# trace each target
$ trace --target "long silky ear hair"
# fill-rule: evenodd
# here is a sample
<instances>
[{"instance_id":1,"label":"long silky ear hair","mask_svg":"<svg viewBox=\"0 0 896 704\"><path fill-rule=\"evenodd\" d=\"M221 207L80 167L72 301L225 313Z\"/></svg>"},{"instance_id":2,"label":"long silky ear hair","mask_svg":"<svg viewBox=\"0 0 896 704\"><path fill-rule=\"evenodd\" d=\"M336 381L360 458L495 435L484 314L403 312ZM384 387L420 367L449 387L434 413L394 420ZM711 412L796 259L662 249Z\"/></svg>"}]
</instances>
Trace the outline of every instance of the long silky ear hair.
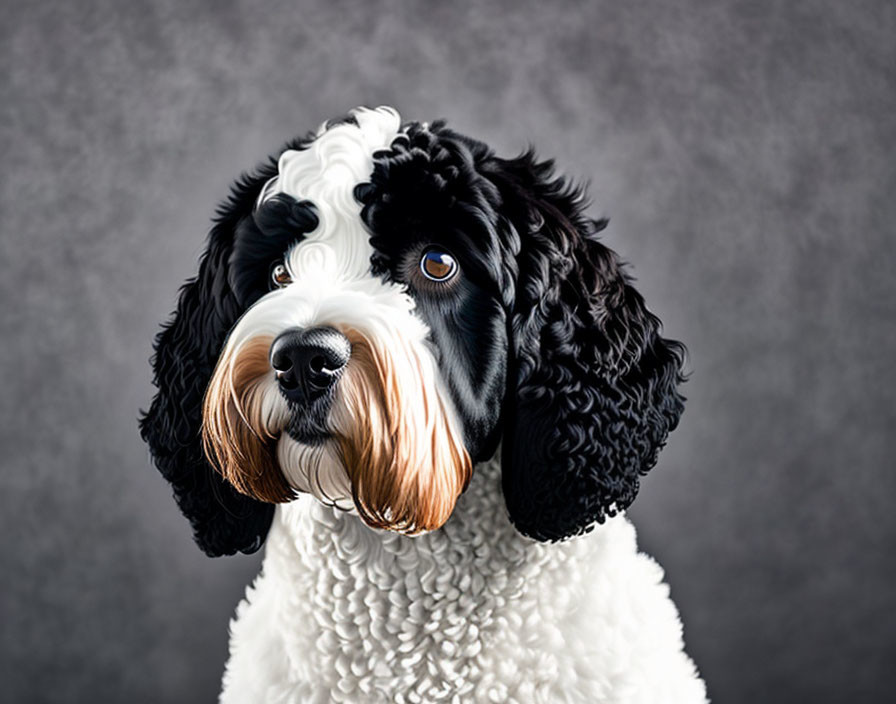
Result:
<instances>
[{"instance_id":1,"label":"long silky ear hair","mask_svg":"<svg viewBox=\"0 0 896 704\"><path fill-rule=\"evenodd\" d=\"M502 455L503 489L511 520L522 533L542 541L559 540L582 533L632 504L639 488L639 478L653 466L669 432L676 427L685 401L676 388L683 380L684 345L660 337L660 320L646 309L642 296L634 289L616 254L598 241L597 235L607 224L582 217L582 193L552 177L552 162L536 162L531 152L516 160L502 163L494 177L508 204L509 219L518 270L511 323L512 343Z\"/></svg>"},{"instance_id":2,"label":"long silky ear hair","mask_svg":"<svg viewBox=\"0 0 896 704\"><path fill-rule=\"evenodd\" d=\"M276 173L276 163L272 161L259 169L255 175L242 177L233 187L230 197L219 209L205 252L200 259L198 276L181 289L174 315L155 338L154 355L151 361L157 393L149 409L140 420L140 431L160 472L172 485L175 498L181 510L191 523L197 545L210 556L230 555L238 551L251 554L262 546L271 523L274 507L239 493L213 468L204 454L201 436L203 398L228 332L251 301L248 283L236 279L230 268L231 259L246 257L238 246L240 228L254 227L250 215L263 184Z\"/></svg>"}]
</instances>

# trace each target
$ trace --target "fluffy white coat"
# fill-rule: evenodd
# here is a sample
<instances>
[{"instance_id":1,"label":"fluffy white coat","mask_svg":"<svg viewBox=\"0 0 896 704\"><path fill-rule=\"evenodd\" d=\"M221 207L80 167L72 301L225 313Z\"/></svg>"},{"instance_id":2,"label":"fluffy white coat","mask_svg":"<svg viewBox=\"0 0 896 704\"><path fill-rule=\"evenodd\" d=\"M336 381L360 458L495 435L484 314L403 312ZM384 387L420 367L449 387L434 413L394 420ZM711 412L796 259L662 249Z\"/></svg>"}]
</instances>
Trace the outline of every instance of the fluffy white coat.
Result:
<instances>
[{"instance_id":1,"label":"fluffy white coat","mask_svg":"<svg viewBox=\"0 0 896 704\"><path fill-rule=\"evenodd\" d=\"M542 544L521 536L508 521L500 490L500 465L494 461L476 466L471 484L443 529L415 537L370 529L356 515L326 506L306 495L278 507L268 539L262 571L239 606L231 627L230 656L220 697L224 704L358 702L497 702L532 704L540 702L667 703L705 703L705 686L683 648L681 622L658 563L637 550L634 527L623 515L607 521L588 534L557 544Z\"/></svg>"}]
</instances>

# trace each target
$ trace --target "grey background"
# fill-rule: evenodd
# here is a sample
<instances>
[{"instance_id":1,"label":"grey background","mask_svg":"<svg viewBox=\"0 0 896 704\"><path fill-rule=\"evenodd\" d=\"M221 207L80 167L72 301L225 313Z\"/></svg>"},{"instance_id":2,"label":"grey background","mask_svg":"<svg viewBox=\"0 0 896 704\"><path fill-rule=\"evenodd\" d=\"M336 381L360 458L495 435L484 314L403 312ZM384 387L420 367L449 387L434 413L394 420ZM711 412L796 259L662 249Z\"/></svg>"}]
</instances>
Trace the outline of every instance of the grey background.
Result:
<instances>
[{"instance_id":1,"label":"grey background","mask_svg":"<svg viewBox=\"0 0 896 704\"><path fill-rule=\"evenodd\" d=\"M688 410L632 510L644 548L663 564L685 623L687 645L717 702L890 701L896 652L894 409L896 201L896 5L890 2L601 2L588 3L212 2L6 2L2 5L2 135L0 460L2 464L0 700L14 702L212 702L225 660L228 619L259 564L258 557L208 560L198 550L138 437L135 416L151 397L148 365L151 337L172 308L177 286L193 272L213 210L233 178L291 137L358 104L394 104L407 119L446 118L510 156L532 143L570 175L590 181L595 212L612 216L606 241L634 265L640 288L670 334L688 343L692 360Z\"/></svg>"}]
</instances>

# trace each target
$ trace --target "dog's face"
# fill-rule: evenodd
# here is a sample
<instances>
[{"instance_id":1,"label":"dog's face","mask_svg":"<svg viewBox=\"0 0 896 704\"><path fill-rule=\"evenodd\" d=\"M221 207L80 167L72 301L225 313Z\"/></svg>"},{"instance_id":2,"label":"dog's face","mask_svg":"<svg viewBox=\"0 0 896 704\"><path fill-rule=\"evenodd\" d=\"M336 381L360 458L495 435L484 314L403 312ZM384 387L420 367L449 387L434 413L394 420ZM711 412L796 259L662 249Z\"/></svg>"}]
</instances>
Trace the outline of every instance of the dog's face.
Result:
<instances>
[{"instance_id":1,"label":"dog's face","mask_svg":"<svg viewBox=\"0 0 896 704\"><path fill-rule=\"evenodd\" d=\"M213 230L196 279L183 288L175 316L157 337L154 364L159 392L141 424L143 435L202 546L210 555L258 549L267 531L273 503L289 501L300 491L357 513L369 525L411 534L436 529L448 519L477 462L490 458L501 444L504 494L511 520L525 535L551 541L579 533L628 505L681 411L680 383L683 347L659 336L659 325L622 271L615 255L595 239L605 223L582 217L580 194L551 176L551 165L528 154L513 160L498 159L484 144L450 131L442 123L402 125L394 110L355 110L347 120L326 125L314 136L287 146L278 159L236 185Z\"/></svg>"}]
</instances>

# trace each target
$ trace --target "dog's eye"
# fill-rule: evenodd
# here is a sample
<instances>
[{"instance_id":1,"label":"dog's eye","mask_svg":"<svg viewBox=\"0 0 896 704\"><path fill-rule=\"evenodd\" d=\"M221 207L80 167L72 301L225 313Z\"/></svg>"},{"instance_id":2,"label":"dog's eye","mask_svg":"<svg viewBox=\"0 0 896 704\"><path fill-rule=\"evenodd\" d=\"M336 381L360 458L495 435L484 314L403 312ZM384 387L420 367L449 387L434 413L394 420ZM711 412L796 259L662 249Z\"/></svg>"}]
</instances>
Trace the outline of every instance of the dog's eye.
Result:
<instances>
[{"instance_id":1,"label":"dog's eye","mask_svg":"<svg viewBox=\"0 0 896 704\"><path fill-rule=\"evenodd\" d=\"M273 286L280 288L292 283L292 279L285 265L282 262L275 265L271 270L271 281Z\"/></svg>"},{"instance_id":2,"label":"dog's eye","mask_svg":"<svg viewBox=\"0 0 896 704\"><path fill-rule=\"evenodd\" d=\"M426 251L423 255L420 262L420 270L427 279L438 282L443 282L448 280L455 276L458 270L458 264L452 255L446 252L434 248Z\"/></svg>"}]
</instances>

